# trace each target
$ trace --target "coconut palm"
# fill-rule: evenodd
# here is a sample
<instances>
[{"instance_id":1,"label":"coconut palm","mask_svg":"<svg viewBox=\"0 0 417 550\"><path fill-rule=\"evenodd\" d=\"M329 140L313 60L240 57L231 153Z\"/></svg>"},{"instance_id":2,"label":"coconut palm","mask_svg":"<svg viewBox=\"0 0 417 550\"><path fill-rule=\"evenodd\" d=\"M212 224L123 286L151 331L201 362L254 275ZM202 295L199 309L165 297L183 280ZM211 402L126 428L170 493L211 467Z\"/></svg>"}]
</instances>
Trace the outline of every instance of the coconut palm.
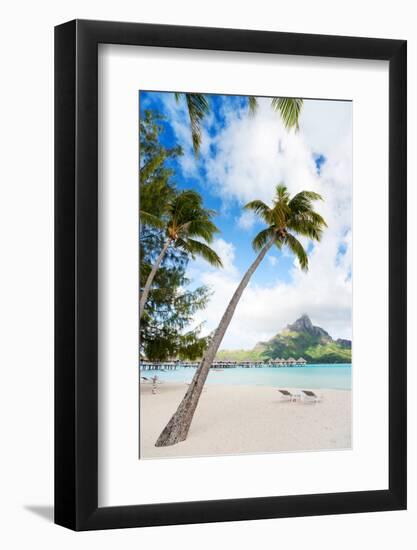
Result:
<instances>
[{"instance_id":1,"label":"coconut palm","mask_svg":"<svg viewBox=\"0 0 417 550\"><path fill-rule=\"evenodd\" d=\"M213 266L222 267L222 261L215 251L206 244L212 242L213 236L218 230L212 219L215 212L203 207L201 195L194 191L188 190L180 193L167 203L166 209L165 233L166 237L161 251L151 269L140 297L139 316L142 317L146 302L155 276L167 251L171 247L179 248L193 258L200 256ZM151 220L148 213L141 212L141 219L151 221L155 227L154 215Z\"/></svg>"},{"instance_id":2,"label":"coconut palm","mask_svg":"<svg viewBox=\"0 0 417 550\"><path fill-rule=\"evenodd\" d=\"M190 120L193 146L195 155L198 155L201 144L201 124L204 118L210 112L210 107L207 99L204 94L185 93L175 93L175 98L178 103L183 97L186 102ZM299 117L303 104L303 100L298 98L287 98L275 97L271 99L271 105L274 110L279 113L286 129L290 129L294 127L297 131L299 128ZM257 98L249 95L248 100L249 110L251 114L255 114L258 106Z\"/></svg>"},{"instance_id":3,"label":"coconut palm","mask_svg":"<svg viewBox=\"0 0 417 550\"><path fill-rule=\"evenodd\" d=\"M321 196L317 193L309 191L302 191L291 198L285 186L281 184L276 187L276 193L272 207L259 200L255 200L247 204L245 208L254 212L266 223L267 227L258 233L253 241L253 247L258 253L257 257L245 274L230 301L188 389L178 408L158 438L155 446L165 446L175 444L186 439L200 396L210 368L240 299L253 274L264 258L267 253L274 245L280 249L285 246L295 255L302 270L307 271L308 267L308 256L302 244L295 236L297 234L316 241L320 241L323 229L327 226L324 220L313 208L313 201L321 200Z\"/></svg>"}]
</instances>

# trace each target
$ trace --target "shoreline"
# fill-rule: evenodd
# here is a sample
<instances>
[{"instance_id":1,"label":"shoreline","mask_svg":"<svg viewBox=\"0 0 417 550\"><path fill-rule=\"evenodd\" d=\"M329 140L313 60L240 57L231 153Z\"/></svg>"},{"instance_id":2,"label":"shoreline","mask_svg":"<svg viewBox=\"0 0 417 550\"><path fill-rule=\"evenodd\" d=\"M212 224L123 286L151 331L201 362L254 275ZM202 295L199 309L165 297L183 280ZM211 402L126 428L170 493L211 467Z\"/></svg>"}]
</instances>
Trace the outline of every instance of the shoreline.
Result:
<instances>
[{"instance_id":1,"label":"shoreline","mask_svg":"<svg viewBox=\"0 0 417 550\"><path fill-rule=\"evenodd\" d=\"M141 458L194 457L305 451L342 450L351 448L351 390L322 389L313 391L322 399L319 403L291 402L281 400L277 386L214 384L205 385L186 441L170 447L155 447L154 443L186 392L187 383L165 382L156 385L156 394L152 394L152 383L140 383L140 410ZM300 388L279 387L296 393Z\"/></svg>"}]
</instances>

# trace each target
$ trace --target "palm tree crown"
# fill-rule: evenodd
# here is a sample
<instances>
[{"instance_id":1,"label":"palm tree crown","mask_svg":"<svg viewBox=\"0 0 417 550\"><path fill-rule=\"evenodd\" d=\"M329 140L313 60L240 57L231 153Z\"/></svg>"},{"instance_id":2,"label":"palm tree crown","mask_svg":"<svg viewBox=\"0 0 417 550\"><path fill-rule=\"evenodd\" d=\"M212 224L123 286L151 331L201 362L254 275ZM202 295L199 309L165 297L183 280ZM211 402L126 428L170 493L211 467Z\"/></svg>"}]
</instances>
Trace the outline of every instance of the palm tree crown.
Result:
<instances>
[{"instance_id":1,"label":"palm tree crown","mask_svg":"<svg viewBox=\"0 0 417 550\"><path fill-rule=\"evenodd\" d=\"M139 317L142 318L151 287L157 272L168 250L171 246L181 249L193 258L200 256L215 267L222 267L222 261L216 252L208 245L212 242L213 236L218 230L217 226L213 223L212 218L215 212L203 207L201 194L191 190L180 193L166 203L164 215L159 219L145 211L140 212L141 223L147 223L151 226L164 229L166 238L162 249L151 269L141 293L139 309Z\"/></svg>"},{"instance_id":2,"label":"palm tree crown","mask_svg":"<svg viewBox=\"0 0 417 550\"><path fill-rule=\"evenodd\" d=\"M254 212L261 217L268 227L259 232L253 240L252 244L255 250L259 251L272 241L280 250L284 244L292 251L297 258L302 270L308 271L308 256L301 242L294 236L293 232L316 241L320 241L323 229L328 226L324 219L313 209L313 201L323 199L318 193L311 191L302 191L291 198L285 185L279 184L276 188L276 194L271 208L261 200L255 200L248 203L245 208Z\"/></svg>"},{"instance_id":3,"label":"palm tree crown","mask_svg":"<svg viewBox=\"0 0 417 550\"><path fill-rule=\"evenodd\" d=\"M213 242L213 235L219 231L217 227L211 219L215 213L214 211L203 207L201 195L194 191L188 190L182 192L167 204L167 211L168 219L166 225L166 234L168 238L175 247L183 250L193 257L200 256L212 265L216 267L221 267L222 263L220 258L215 251L206 244Z\"/></svg>"}]
</instances>

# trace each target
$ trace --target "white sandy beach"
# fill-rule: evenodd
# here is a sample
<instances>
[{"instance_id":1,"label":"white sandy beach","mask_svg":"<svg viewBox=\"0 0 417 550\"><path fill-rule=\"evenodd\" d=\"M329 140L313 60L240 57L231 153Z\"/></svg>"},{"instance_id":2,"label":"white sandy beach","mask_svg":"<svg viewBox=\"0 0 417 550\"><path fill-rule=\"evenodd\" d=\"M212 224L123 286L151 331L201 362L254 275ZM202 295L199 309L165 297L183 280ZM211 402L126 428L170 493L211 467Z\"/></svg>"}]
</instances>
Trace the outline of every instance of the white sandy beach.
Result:
<instances>
[{"instance_id":1,"label":"white sandy beach","mask_svg":"<svg viewBox=\"0 0 417 550\"><path fill-rule=\"evenodd\" d=\"M157 393L153 395L151 385L141 383L140 388L141 434L141 458L154 458L188 456L203 456L233 454L322 450L329 449L347 449L351 447L351 392L344 390L313 390L323 399L318 403L310 403L281 401L277 388L266 386L206 385L197 408L187 440L174 446L158 448L154 445L159 434L177 407L187 388L185 383L163 383L157 385Z\"/></svg>"}]
</instances>

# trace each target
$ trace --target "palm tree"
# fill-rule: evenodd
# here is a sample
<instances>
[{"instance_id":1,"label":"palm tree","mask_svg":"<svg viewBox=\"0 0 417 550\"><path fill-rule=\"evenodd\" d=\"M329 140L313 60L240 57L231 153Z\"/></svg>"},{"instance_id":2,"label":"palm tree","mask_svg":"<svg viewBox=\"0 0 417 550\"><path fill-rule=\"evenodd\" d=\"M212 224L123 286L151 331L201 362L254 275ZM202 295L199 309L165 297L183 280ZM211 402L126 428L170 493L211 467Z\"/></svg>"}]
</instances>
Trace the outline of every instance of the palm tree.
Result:
<instances>
[{"instance_id":1,"label":"palm tree","mask_svg":"<svg viewBox=\"0 0 417 550\"><path fill-rule=\"evenodd\" d=\"M175 98L178 103L183 96L186 102L191 126L192 139L194 152L196 156L198 155L201 143L201 123L203 119L210 110L208 102L204 94L184 93L175 93Z\"/></svg>"},{"instance_id":2,"label":"palm tree","mask_svg":"<svg viewBox=\"0 0 417 550\"><path fill-rule=\"evenodd\" d=\"M161 251L151 269L140 297L139 317L142 317L146 302L155 276L167 251L171 246L182 250L192 257L200 256L212 265L218 267L222 266L221 260L215 251L206 244L212 242L214 233L218 232L218 229L211 219L216 212L203 207L201 195L194 191L188 190L180 193L167 203L166 210L166 221L164 225L166 238ZM154 215L141 211L140 215L144 223L149 222L155 227L159 226Z\"/></svg>"},{"instance_id":3,"label":"palm tree","mask_svg":"<svg viewBox=\"0 0 417 550\"><path fill-rule=\"evenodd\" d=\"M183 93L175 93L175 98L178 103L184 97L186 102L190 120L193 146L196 157L199 153L201 142L201 124L204 118L210 112L210 108L205 94ZM288 130L292 128L299 129L299 117L303 104L303 100L299 98L287 98L275 97L271 99L271 105L274 110L279 113L286 129ZM249 110L251 114L255 114L258 106L257 98L253 96L248 97Z\"/></svg>"},{"instance_id":4,"label":"palm tree","mask_svg":"<svg viewBox=\"0 0 417 550\"><path fill-rule=\"evenodd\" d=\"M178 408L158 438L155 446L165 446L175 444L186 439L199 399L211 365L233 316L237 305L251 277L270 249L274 245L280 249L285 245L297 257L301 270L308 271L308 258L303 246L295 236L297 234L319 242L323 231L326 226L325 220L313 209L313 201L321 200L321 196L317 193L309 191L303 191L297 194L291 199L286 187L281 184L276 187L276 195L271 207L260 200L255 200L247 204L245 208L254 212L261 217L267 225L253 240L253 247L258 253L257 257L245 274L228 305L217 329L214 334L202 360L184 397Z\"/></svg>"}]
</instances>

